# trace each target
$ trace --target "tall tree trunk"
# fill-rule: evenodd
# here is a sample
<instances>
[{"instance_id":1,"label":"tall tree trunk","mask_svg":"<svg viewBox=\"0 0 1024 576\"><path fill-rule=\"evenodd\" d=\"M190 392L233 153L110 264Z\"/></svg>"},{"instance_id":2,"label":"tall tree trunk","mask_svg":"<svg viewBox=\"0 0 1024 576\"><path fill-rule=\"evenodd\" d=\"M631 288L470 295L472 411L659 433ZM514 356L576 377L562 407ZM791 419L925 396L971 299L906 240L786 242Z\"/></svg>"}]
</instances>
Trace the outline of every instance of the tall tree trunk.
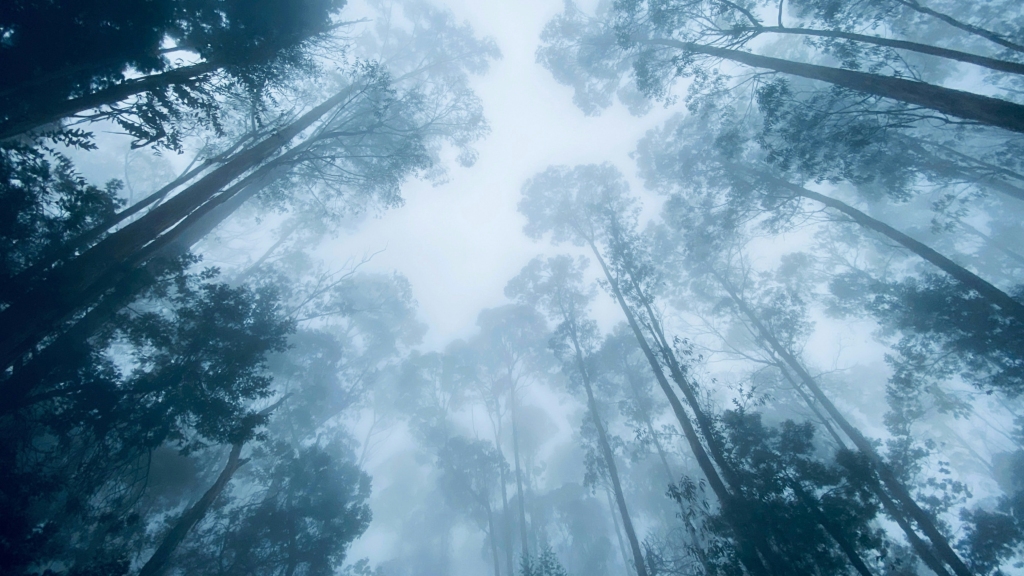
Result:
<instances>
[{"instance_id":1,"label":"tall tree trunk","mask_svg":"<svg viewBox=\"0 0 1024 576\"><path fill-rule=\"evenodd\" d=\"M934 547L937 554L953 571L958 576L972 576L970 571L949 544L948 540L943 536L927 513L918 505L906 488L891 469L877 453L871 443L845 417L835 406L799 361L763 324L760 319L726 279L712 271L719 283L771 348L796 374L810 392L858 449L862 453L866 456L884 485L891 493L898 505L918 526ZM916 533L904 529L912 543Z\"/></svg>"},{"instance_id":2,"label":"tall tree trunk","mask_svg":"<svg viewBox=\"0 0 1024 576\"><path fill-rule=\"evenodd\" d=\"M715 494L726 517L735 531L740 560L749 572L754 576L766 576L770 573L759 556L755 537L748 532L754 528L739 521L734 513L739 504L726 487L700 440L681 403L665 376L636 319L624 298L616 280L612 274L596 246L591 241L590 246L599 263L612 291L658 382L683 430L684 435L695 458L710 487ZM773 571L781 576L786 571L777 569Z\"/></svg>"},{"instance_id":3,"label":"tall tree trunk","mask_svg":"<svg viewBox=\"0 0 1024 576\"><path fill-rule=\"evenodd\" d=\"M521 543L521 550L523 561L528 564L530 558L528 550L528 532L525 509L525 502L521 469L518 438L518 429L515 392L517 388L512 384L510 391L510 399L509 403L512 432L515 473L519 514L519 524Z\"/></svg>"},{"instance_id":4,"label":"tall tree trunk","mask_svg":"<svg viewBox=\"0 0 1024 576\"><path fill-rule=\"evenodd\" d=\"M1024 189L1014 183L1024 183L1024 175L1009 169L966 154L943 144L904 135L898 138L899 144L919 156L922 170L945 178L960 179L979 184L1024 202Z\"/></svg>"},{"instance_id":5,"label":"tall tree trunk","mask_svg":"<svg viewBox=\"0 0 1024 576\"><path fill-rule=\"evenodd\" d=\"M675 478L668 460L665 450L657 436L649 412L643 408L643 400L640 389L639 384L635 382L633 378L627 376L635 400L641 411L641 417L645 428L651 437L660 461L669 483L675 482Z\"/></svg>"},{"instance_id":6,"label":"tall tree trunk","mask_svg":"<svg viewBox=\"0 0 1024 576\"><path fill-rule=\"evenodd\" d=\"M627 559L629 557L619 524L618 512L615 505L610 491L607 486L603 486L609 511L613 523L613 527L621 556L624 562L623 567L626 576L633 576L634 572L629 567L629 563Z\"/></svg>"},{"instance_id":7,"label":"tall tree trunk","mask_svg":"<svg viewBox=\"0 0 1024 576\"><path fill-rule=\"evenodd\" d=\"M30 114L12 118L0 124L0 140L10 138L77 113L122 101L134 95L162 89L176 84L193 83L200 80L204 76L215 71L220 67L209 62L203 62L189 66L185 66L164 72L126 81L116 85L82 96L58 102L46 109L34 111Z\"/></svg>"},{"instance_id":8,"label":"tall tree trunk","mask_svg":"<svg viewBox=\"0 0 1024 576\"><path fill-rule=\"evenodd\" d=\"M757 68L768 69L783 73L826 82L853 90L919 106L952 116L1016 132L1024 132L1024 105L963 91L900 78L797 62L735 50L669 39L639 40L645 44L669 47L729 60Z\"/></svg>"},{"instance_id":9,"label":"tall tree trunk","mask_svg":"<svg viewBox=\"0 0 1024 576\"><path fill-rule=\"evenodd\" d=\"M639 299L642 303L649 319L649 330L662 350L663 356L671 371L674 379L687 396L693 398L694 411L699 410L693 388L686 380L681 368L667 339L663 328L650 303L649 298L643 293L631 267L628 272L631 284ZM818 507L816 501L805 501L805 506L813 506L810 510L814 518L837 543L852 565L864 576L871 576L870 573L856 549L845 538L842 534L828 519ZM722 455L723 464L719 466L737 492L741 489L740 480L735 476L735 472ZM713 445L714 439L709 436L716 432L712 429L704 435L709 438L708 443ZM710 428L711 424L708 420L705 425Z\"/></svg>"},{"instance_id":10,"label":"tall tree trunk","mask_svg":"<svg viewBox=\"0 0 1024 576\"><path fill-rule=\"evenodd\" d=\"M158 576L165 571L171 556L190 531L205 515L216 499L223 491L234 474L248 460L239 458L243 443L236 443L232 447L227 463L215 482L200 499L183 514L165 536L157 549L139 571L138 576Z\"/></svg>"},{"instance_id":11,"label":"tall tree trunk","mask_svg":"<svg viewBox=\"0 0 1024 576\"><path fill-rule=\"evenodd\" d=\"M752 33L758 35L764 33L787 34L851 40L862 43L910 51L975 65L1002 72L1024 75L1024 64L1016 62L986 57L964 52L935 46L902 40L889 39L880 37L833 30L824 30L804 28L792 28L776 26L739 27L724 32L739 35Z\"/></svg>"},{"instance_id":12,"label":"tall tree trunk","mask_svg":"<svg viewBox=\"0 0 1024 576\"><path fill-rule=\"evenodd\" d=\"M1020 303L998 288L924 244L843 202L769 175L761 174L757 178L771 181L798 196L812 200L842 213L863 227L877 232L898 243L920 257L948 274L968 288L975 291L988 301L1019 321L1024 322L1024 304Z\"/></svg>"},{"instance_id":13,"label":"tall tree trunk","mask_svg":"<svg viewBox=\"0 0 1024 576\"><path fill-rule=\"evenodd\" d=\"M932 550L917 534L904 514L891 499L880 484L872 482L870 488L878 498L887 514L894 520L904 533L915 552L937 576L950 576L944 564L936 557ZM784 376L793 386L808 407L812 410L836 443L839 449L847 449L847 444L830 423L828 418L820 413L815 402L801 387L785 367L785 363L780 359L777 365ZM770 354L774 355L774 351L768 350Z\"/></svg>"},{"instance_id":14,"label":"tall tree trunk","mask_svg":"<svg viewBox=\"0 0 1024 576\"><path fill-rule=\"evenodd\" d=\"M960 221L959 224L962 229L969 233L979 237L992 247L1001 252L1019 265L1024 266L1024 257L1015 251L1007 247L1003 244L964 221Z\"/></svg>"},{"instance_id":15,"label":"tall tree trunk","mask_svg":"<svg viewBox=\"0 0 1024 576\"><path fill-rule=\"evenodd\" d=\"M84 233L60 246L12 278L4 285L0 287L0 299L9 300L21 295L28 290L34 281L60 261L73 256L87 248L112 228L164 197L178 187L191 179L215 162L215 159L208 159L198 166L185 172L163 187Z\"/></svg>"},{"instance_id":16,"label":"tall tree trunk","mask_svg":"<svg viewBox=\"0 0 1024 576\"><path fill-rule=\"evenodd\" d=\"M0 382L0 416L57 396L70 394L76 391L61 391L55 394L46 392L39 393L38 389L46 384L49 376L62 367L75 365L90 352L88 339L110 322L116 314L132 301L138 293L154 282L158 273L150 267L144 267L134 271L69 329L15 370L7 379Z\"/></svg>"},{"instance_id":17,"label":"tall tree trunk","mask_svg":"<svg viewBox=\"0 0 1024 576\"><path fill-rule=\"evenodd\" d=\"M508 502L507 487L508 483L505 469L506 469L504 456L501 447L501 428L500 421L501 417L500 413L496 413L497 424L495 430L495 446L502 463L499 467L499 471L502 501L504 546L505 550L507 572L509 576L515 576L514 565L514 557L513 530L511 524L511 515Z\"/></svg>"},{"instance_id":18,"label":"tall tree trunk","mask_svg":"<svg viewBox=\"0 0 1024 576\"><path fill-rule=\"evenodd\" d=\"M488 537L492 554L493 562L494 576L501 576L499 554L497 544L497 540L498 536L495 530L495 525L493 519L493 513L489 501L485 507L488 525ZM513 576L511 573L507 576Z\"/></svg>"},{"instance_id":19,"label":"tall tree trunk","mask_svg":"<svg viewBox=\"0 0 1024 576\"><path fill-rule=\"evenodd\" d=\"M118 267L169 228L203 206L223 188L245 172L262 163L328 112L345 101L358 88L352 84L255 146L238 154L229 161L139 219L105 238L75 259L55 269L39 284L0 313L0 324L8 328L0 339L0 368L10 367L18 357L55 329L66 317L87 306L99 296L94 285L103 276Z\"/></svg>"},{"instance_id":20,"label":"tall tree trunk","mask_svg":"<svg viewBox=\"0 0 1024 576\"><path fill-rule=\"evenodd\" d=\"M664 448L655 431L649 412L643 409L643 400L640 385L633 376L626 374L637 405L641 407L643 423L651 437L663 469L668 486L672 484L677 480L670 465ZM706 573L711 573L711 566L698 533L690 519L686 517L680 518L690 538L693 549Z\"/></svg>"},{"instance_id":21,"label":"tall tree trunk","mask_svg":"<svg viewBox=\"0 0 1024 576\"><path fill-rule=\"evenodd\" d=\"M958 20L948 15L941 13L922 5L916 0L895 0L899 3L913 10L936 18L949 25L974 35L978 36L1001 46L1020 52L1024 52L1024 46L1013 42L1006 39L1000 35L993 32Z\"/></svg>"},{"instance_id":22,"label":"tall tree trunk","mask_svg":"<svg viewBox=\"0 0 1024 576\"><path fill-rule=\"evenodd\" d=\"M590 376L585 363L580 343L574 330L571 334L577 367L580 373L587 396L589 410L598 433L598 440L612 486L616 502L621 519L631 550L637 576L648 576L642 551L633 526L623 494L612 450L608 441L606 431L599 414L597 402L593 392ZM575 319L566 318L569 323Z\"/></svg>"}]
</instances>

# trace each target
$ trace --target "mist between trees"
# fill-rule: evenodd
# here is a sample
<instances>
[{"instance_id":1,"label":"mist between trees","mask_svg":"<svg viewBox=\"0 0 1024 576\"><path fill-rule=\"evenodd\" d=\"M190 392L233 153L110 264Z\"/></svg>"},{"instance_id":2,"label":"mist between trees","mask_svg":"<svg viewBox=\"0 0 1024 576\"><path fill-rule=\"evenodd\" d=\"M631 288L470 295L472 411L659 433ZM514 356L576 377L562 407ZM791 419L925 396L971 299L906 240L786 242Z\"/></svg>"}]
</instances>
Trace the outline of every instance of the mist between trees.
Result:
<instances>
[{"instance_id":1,"label":"mist between trees","mask_svg":"<svg viewBox=\"0 0 1024 576\"><path fill-rule=\"evenodd\" d=\"M1010 575L1024 572L1024 17L1020 2L931 0L621 0L558 5L528 48L564 97L589 118L624 107L636 123L661 120L632 146L631 166L596 157L583 164L535 166L531 177L502 183L519 207L500 217L523 224L521 241L534 251L459 339L428 348L416 283L345 244L376 218L386 224L416 181L449 188L484 162L516 162L487 157L486 88L505 49L444 6L421 0L244 0L26 1L0 7L0 572L44 575L430 575L557 576ZM509 79L505 85L524 95L543 88ZM470 271L446 279L458 286L476 286Z\"/></svg>"}]
</instances>

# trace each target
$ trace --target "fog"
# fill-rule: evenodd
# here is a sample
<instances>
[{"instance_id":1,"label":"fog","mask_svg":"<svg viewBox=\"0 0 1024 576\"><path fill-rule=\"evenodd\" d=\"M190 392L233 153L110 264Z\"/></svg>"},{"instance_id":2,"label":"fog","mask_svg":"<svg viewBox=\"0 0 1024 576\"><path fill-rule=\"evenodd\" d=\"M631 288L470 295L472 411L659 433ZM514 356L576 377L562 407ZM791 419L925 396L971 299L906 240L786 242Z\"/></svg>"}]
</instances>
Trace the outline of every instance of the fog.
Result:
<instances>
[{"instance_id":1,"label":"fog","mask_svg":"<svg viewBox=\"0 0 1024 576\"><path fill-rule=\"evenodd\" d=\"M1024 12L1016 2L694 0L506 3L430 0L156 0L146 3L31 1L0 7L0 429L0 565L3 573L61 575L701 575L1009 575L1024 570L1024 232Z\"/></svg>"}]
</instances>

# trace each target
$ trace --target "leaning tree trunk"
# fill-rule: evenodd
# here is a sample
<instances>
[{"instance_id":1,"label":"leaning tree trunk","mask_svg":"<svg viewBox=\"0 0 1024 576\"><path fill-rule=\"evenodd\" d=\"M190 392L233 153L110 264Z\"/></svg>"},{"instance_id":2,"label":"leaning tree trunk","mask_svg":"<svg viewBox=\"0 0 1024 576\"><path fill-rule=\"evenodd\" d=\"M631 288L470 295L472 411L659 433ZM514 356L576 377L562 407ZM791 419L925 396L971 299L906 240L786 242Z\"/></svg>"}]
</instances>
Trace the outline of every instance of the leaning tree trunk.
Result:
<instances>
[{"instance_id":1,"label":"leaning tree trunk","mask_svg":"<svg viewBox=\"0 0 1024 576\"><path fill-rule=\"evenodd\" d=\"M130 302L146 286L155 281L156 277L184 251L169 249L184 234L195 229L197 223L201 221L236 190L245 188L250 180L259 178L265 166L244 179L221 195L206 203L122 265L112 270L94 283L89 294L95 294L100 301L81 318L44 348L32 355L31 359L16 370L8 380L2 382L2 389L11 396L0 404L0 412L12 410L34 401L26 396L43 383L42 379L66 362L68 353L82 353L87 339L97 332L121 309ZM42 339L47 334L40 334L37 338Z\"/></svg>"},{"instance_id":2,"label":"leaning tree trunk","mask_svg":"<svg viewBox=\"0 0 1024 576\"><path fill-rule=\"evenodd\" d=\"M1024 46L1008 40L992 31L969 24L958 20L946 14L934 10L922 5L916 0L896 0L900 3L917 12L934 17L947 24L973 35L983 38L1001 46L1020 52L1024 52Z\"/></svg>"},{"instance_id":3,"label":"leaning tree trunk","mask_svg":"<svg viewBox=\"0 0 1024 576\"><path fill-rule=\"evenodd\" d=\"M643 305L649 320L648 328L659 347L666 362L669 366L673 378L691 401L695 411L699 410L696 397L691 384L687 381L666 337L664 330L653 309L648 298L643 294L632 269L627 272L633 288ZM871 576L866 565L855 548L819 508L816 501L809 501L805 498L804 503L820 526L833 538L854 568L864 576ZM735 490L740 490L740 480L735 476L735 472L722 454L723 464L720 466ZM710 435L715 433L709 420L705 421L710 430L705 432L709 444L715 448L714 440Z\"/></svg>"},{"instance_id":4,"label":"leaning tree trunk","mask_svg":"<svg viewBox=\"0 0 1024 576\"><path fill-rule=\"evenodd\" d=\"M139 219L107 237L73 260L54 270L22 297L15 300L0 315L0 324L8 328L0 339L0 367L7 368L19 357L56 329L67 317L88 306L103 293L96 290L96 282L115 269L124 266L127 260L174 225L204 205L222 189L242 174L263 162L332 109L346 100L357 87L352 84L258 144L238 154L229 161Z\"/></svg>"},{"instance_id":5,"label":"leaning tree trunk","mask_svg":"<svg viewBox=\"0 0 1024 576\"><path fill-rule=\"evenodd\" d=\"M764 68L783 73L826 82L861 92L919 106L952 116L1016 132L1024 132L1024 105L963 91L900 78L797 62L735 50L669 39L640 40L644 44L663 46L729 60L757 68Z\"/></svg>"},{"instance_id":6,"label":"leaning tree trunk","mask_svg":"<svg viewBox=\"0 0 1024 576\"><path fill-rule=\"evenodd\" d=\"M497 534L495 530L495 525L493 519L493 512L489 502L487 502L485 507L488 525L488 533L493 561L494 576L501 576L499 554L497 544ZM514 576L510 574L509 576Z\"/></svg>"},{"instance_id":7,"label":"leaning tree trunk","mask_svg":"<svg viewBox=\"0 0 1024 576\"><path fill-rule=\"evenodd\" d=\"M191 530L205 515L216 499L224 490L236 471L249 460L239 458L243 443L236 443L232 447L227 463L215 482L200 499L183 514L165 536L157 549L139 571L138 576L158 576L164 572L172 555Z\"/></svg>"},{"instance_id":8,"label":"leaning tree trunk","mask_svg":"<svg viewBox=\"0 0 1024 576\"><path fill-rule=\"evenodd\" d=\"M790 366L814 397L849 438L862 454L866 456L884 485L891 493L899 507L915 522L931 543L936 553L953 571L958 576L971 576L971 572L953 549L928 515L916 502L913 497L891 469L878 454L869 440L845 418L795 356L783 345L739 296L728 281L716 275L719 282L771 349ZM912 543L917 536L913 531L904 529Z\"/></svg>"},{"instance_id":9,"label":"leaning tree trunk","mask_svg":"<svg viewBox=\"0 0 1024 576\"><path fill-rule=\"evenodd\" d=\"M500 445L501 439L501 414L497 408L495 414L496 424L492 421L495 438L495 447L501 461L499 468L499 478L501 490L502 502L503 536L508 576L514 576L514 556L513 531L510 520L511 516L509 508L507 489L508 482L506 474L506 462Z\"/></svg>"},{"instance_id":10,"label":"leaning tree trunk","mask_svg":"<svg viewBox=\"0 0 1024 576\"><path fill-rule=\"evenodd\" d=\"M759 178L769 180L801 197L812 200L842 213L861 226L879 233L896 242L948 274L968 288L975 291L988 301L1019 321L1024 323L1024 305L990 283L944 256L933 249L888 225L843 202L772 176L760 174Z\"/></svg>"},{"instance_id":11,"label":"leaning tree trunk","mask_svg":"<svg viewBox=\"0 0 1024 576\"><path fill-rule=\"evenodd\" d=\"M613 527L621 556L624 562L623 567L626 576L633 576L633 571L630 570L627 558L629 557L620 527L617 511L610 491L606 485L604 490L609 511L613 523Z\"/></svg>"},{"instance_id":12,"label":"leaning tree trunk","mask_svg":"<svg viewBox=\"0 0 1024 576\"><path fill-rule=\"evenodd\" d=\"M767 576L771 573L765 566L758 553L761 546L757 545L757 538L749 533L750 529L754 528L736 520L733 512L741 505L726 487L703 445L684 408L664 374L635 317L625 300L616 281L596 246L591 242L590 246L601 267L616 300L624 314L631 329L675 415L681 426L690 449L736 534L740 560L748 571L754 576ZM775 573L782 574L786 571L775 569ZM768 557L771 551L764 551Z\"/></svg>"},{"instance_id":13,"label":"leaning tree trunk","mask_svg":"<svg viewBox=\"0 0 1024 576\"><path fill-rule=\"evenodd\" d=\"M163 198L172 191L191 179L214 163L215 159L209 159L198 166L185 172L171 182L129 207L115 214L94 227L46 254L30 266L13 277L0 288L0 299L11 300L25 293L37 279L59 262L85 250L112 228Z\"/></svg>"},{"instance_id":14,"label":"leaning tree trunk","mask_svg":"<svg viewBox=\"0 0 1024 576\"><path fill-rule=\"evenodd\" d=\"M164 89L172 85L198 82L204 76L217 70L220 67L209 62L177 68L169 71L131 80L82 96L58 102L46 109L37 110L28 115L16 116L0 124L0 140L10 138L80 112L119 102L137 94Z\"/></svg>"},{"instance_id":15,"label":"leaning tree trunk","mask_svg":"<svg viewBox=\"0 0 1024 576\"><path fill-rule=\"evenodd\" d=\"M768 33L800 35L851 40L856 42L910 51L975 65L997 71L1024 75L1024 64L1016 62L987 57L964 52L910 41L890 39L875 36L832 30L824 30L804 28L792 28L776 26L753 26L733 29L726 31L736 34L757 34Z\"/></svg>"},{"instance_id":16,"label":"leaning tree trunk","mask_svg":"<svg viewBox=\"0 0 1024 576\"><path fill-rule=\"evenodd\" d=\"M575 353L577 368L580 372L587 396L589 410L598 433L598 438L601 450L613 489L616 503L626 535L630 545L637 576L648 576L642 551L632 523L624 497L612 450L608 441L606 431L599 414L597 402L593 393L590 377L585 364L580 344L574 331L572 337Z\"/></svg>"},{"instance_id":17,"label":"leaning tree trunk","mask_svg":"<svg viewBox=\"0 0 1024 576\"><path fill-rule=\"evenodd\" d=\"M516 410L516 402L515 395L516 387L513 385L510 389L510 415L512 430L513 450L518 502L520 536L521 540L521 550L523 562L529 563L528 540L528 532L526 519L524 493L520 461L518 437L518 428Z\"/></svg>"}]
</instances>

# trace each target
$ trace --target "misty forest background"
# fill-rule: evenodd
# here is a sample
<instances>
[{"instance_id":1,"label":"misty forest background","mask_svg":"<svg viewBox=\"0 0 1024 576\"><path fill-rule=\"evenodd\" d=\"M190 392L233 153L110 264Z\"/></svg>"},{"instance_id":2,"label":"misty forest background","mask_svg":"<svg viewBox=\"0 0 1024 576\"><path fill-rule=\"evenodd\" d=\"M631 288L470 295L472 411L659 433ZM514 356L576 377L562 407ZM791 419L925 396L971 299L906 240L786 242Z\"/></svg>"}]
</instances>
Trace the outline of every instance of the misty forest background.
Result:
<instances>
[{"instance_id":1,"label":"misty forest background","mask_svg":"<svg viewBox=\"0 0 1024 576\"><path fill-rule=\"evenodd\" d=\"M508 23L500 40L479 31L454 9L418 0L6 0L0 14L0 573L61 575L443 575L546 576L767 575L958 576L1024 573L1024 10L1018 0L632 0L473 8ZM437 247L447 263L407 278L389 237ZM515 125L544 125L546 133L497 150L487 144ZM544 15L536 30L516 28L518 11ZM502 114L509 102L535 102L537 114ZM446 192L463 181L475 211ZM549 141L568 142L569 154L547 153ZM457 264L475 253L489 264ZM413 251L407 269L423 270Z\"/></svg>"}]
</instances>

